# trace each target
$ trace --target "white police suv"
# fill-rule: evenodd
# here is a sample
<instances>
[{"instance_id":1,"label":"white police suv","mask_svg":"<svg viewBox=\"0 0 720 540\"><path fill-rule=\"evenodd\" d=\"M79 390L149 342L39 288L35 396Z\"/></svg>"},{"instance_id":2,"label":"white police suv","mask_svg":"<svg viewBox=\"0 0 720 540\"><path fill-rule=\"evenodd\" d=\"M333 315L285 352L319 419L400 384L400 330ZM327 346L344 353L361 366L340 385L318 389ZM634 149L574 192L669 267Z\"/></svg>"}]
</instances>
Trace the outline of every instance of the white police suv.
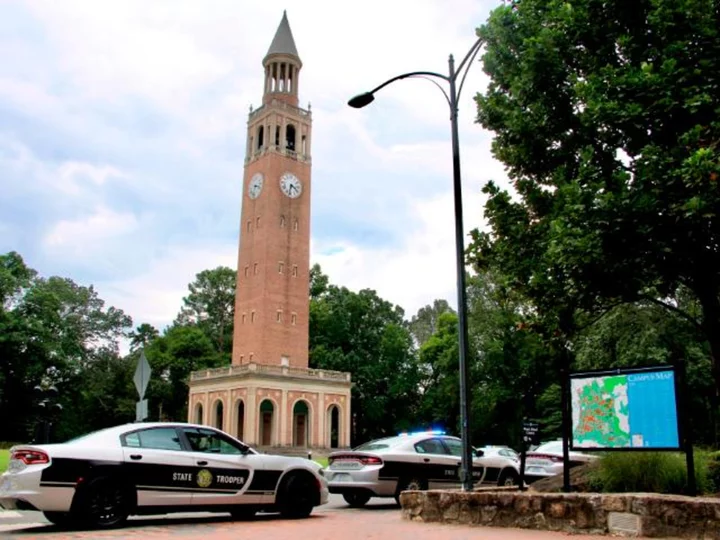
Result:
<instances>
[{"instance_id":1,"label":"white police suv","mask_svg":"<svg viewBox=\"0 0 720 540\"><path fill-rule=\"evenodd\" d=\"M328 487L320 465L307 459L258 453L240 441L219 430L207 426L183 423L134 423L100 430L61 444L14 446L8 468L0 478L0 507L11 510L42 511L50 522L63 526L88 526L94 528L108 528L122 525L129 515L180 512L228 512L238 519L250 517L260 510L277 511L287 517L307 517L315 507L328 501Z\"/></svg>"},{"instance_id":2,"label":"white police suv","mask_svg":"<svg viewBox=\"0 0 720 540\"><path fill-rule=\"evenodd\" d=\"M371 497L394 497L398 502L401 491L452 488L459 488L462 447L461 439L447 435L440 431L426 431L373 440L348 451L340 451L330 454L328 467L325 472L330 493L341 494L350 506L360 507L366 504ZM489 484L505 486L513 486L519 483L518 463L501 455L485 456L482 450L474 450L472 471L475 484Z\"/></svg>"}]
</instances>

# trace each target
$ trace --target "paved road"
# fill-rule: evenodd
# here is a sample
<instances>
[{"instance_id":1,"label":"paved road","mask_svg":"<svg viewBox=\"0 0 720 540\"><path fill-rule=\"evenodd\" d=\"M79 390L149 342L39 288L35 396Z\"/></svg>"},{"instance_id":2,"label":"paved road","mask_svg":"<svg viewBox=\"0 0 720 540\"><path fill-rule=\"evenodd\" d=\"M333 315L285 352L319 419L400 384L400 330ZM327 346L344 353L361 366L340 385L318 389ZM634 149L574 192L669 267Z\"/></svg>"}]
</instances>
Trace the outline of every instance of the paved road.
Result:
<instances>
[{"instance_id":1,"label":"paved road","mask_svg":"<svg viewBox=\"0 0 720 540\"><path fill-rule=\"evenodd\" d=\"M486 540L556 540L570 538L566 534L515 529L468 527L464 526L413 522L401 519L399 508L389 499L372 499L364 509L349 509L340 496L331 496L329 504L316 508L310 518L301 520L286 520L270 514L261 514L251 521L237 523L224 514L187 514L171 516L132 518L124 528L110 531L60 531L45 521L40 513L4 514L0 510L0 537L5 539L26 540L34 539L55 540L110 538L141 538L154 539L201 538L205 540L244 539L273 540L356 540L410 538L414 540L462 540L476 538ZM582 535L583 540L606 538Z\"/></svg>"}]
</instances>

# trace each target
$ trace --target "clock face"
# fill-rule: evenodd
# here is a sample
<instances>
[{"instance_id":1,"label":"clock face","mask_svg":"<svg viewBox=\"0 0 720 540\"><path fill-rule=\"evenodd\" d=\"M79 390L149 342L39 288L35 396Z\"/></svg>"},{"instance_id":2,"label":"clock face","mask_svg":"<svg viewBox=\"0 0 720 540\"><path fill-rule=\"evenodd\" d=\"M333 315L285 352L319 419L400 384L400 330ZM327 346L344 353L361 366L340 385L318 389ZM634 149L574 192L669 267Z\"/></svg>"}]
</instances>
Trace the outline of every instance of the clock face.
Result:
<instances>
[{"instance_id":1,"label":"clock face","mask_svg":"<svg viewBox=\"0 0 720 540\"><path fill-rule=\"evenodd\" d=\"M260 195L263 185L263 175L260 173L256 173L251 179L248 188L248 194L251 199L256 199Z\"/></svg>"},{"instance_id":2,"label":"clock face","mask_svg":"<svg viewBox=\"0 0 720 540\"><path fill-rule=\"evenodd\" d=\"M293 174L288 172L282 175L280 179L280 186L283 193L287 196L293 199L299 197L302 191L302 185L300 180Z\"/></svg>"}]
</instances>

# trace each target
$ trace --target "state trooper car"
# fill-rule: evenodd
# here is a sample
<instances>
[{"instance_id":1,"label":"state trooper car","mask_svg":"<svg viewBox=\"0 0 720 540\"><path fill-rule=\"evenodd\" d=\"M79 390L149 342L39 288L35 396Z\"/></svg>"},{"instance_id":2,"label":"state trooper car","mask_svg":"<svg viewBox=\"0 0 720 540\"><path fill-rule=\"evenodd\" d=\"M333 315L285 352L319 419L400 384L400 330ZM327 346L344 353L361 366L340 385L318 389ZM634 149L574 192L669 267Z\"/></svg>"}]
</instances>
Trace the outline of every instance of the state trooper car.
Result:
<instances>
[{"instance_id":1,"label":"state trooper car","mask_svg":"<svg viewBox=\"0 0 720 540\"><path fill-rule=\"evenodd\" d=\"M359 446L351 451L338 451L330 454L325 475L328 481L330 493L341 494L351 507L360 507L366 504L371 497L394 497L398 502L401 491L452 488L461 487L460 473L462 446L461 439L437 431L419 432L374 440ZM474 484L488 483L504 486L519 485L519 472L517 463L507 457L496 455L484 457L482 450L474 450L473 465Z\"/></svg>"},{"instance_id":2,"label":"state trooper car","mask_svg":"<svg viewBox=\"0 0 720 540\"><path fill-rule=\"evenodd\" d=\"M100 430L61 444L13 446L7 472L0 476L0 507L10 510L42 511L50 522L61 525L103 528L121 526L131 514L160 514L174 512L228 512L238 519L250 517L260 510L278 511L285 517L307 517L315 506L325 504L328 499L327 483L320 465L304 458L259 454L247 445L217 429L202 425L183 423L133 423Z\"/></svg>"}]
</instances>

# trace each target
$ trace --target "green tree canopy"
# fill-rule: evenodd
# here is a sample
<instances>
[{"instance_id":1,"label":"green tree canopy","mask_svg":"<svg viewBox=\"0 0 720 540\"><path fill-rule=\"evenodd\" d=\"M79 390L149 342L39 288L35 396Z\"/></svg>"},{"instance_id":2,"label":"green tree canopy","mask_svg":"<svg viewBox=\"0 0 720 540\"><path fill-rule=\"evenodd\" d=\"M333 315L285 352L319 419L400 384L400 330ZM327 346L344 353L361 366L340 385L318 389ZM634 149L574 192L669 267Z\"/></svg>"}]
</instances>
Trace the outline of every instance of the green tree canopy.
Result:
<instances>
[{"instance_id":1,"label":"green tree canopy","mask_svg":"<svg viewBox=\"0 0 720 540\"><path fill-rule=\"evenodd\" d=\"M486 188L489 232L475 232L471 258L482 265L493 260L514 277L514 284L531 298L542 316L565 305L558 324L572 328L571 320L579 308L590 313L616 303L649 298L677 311L670 299L681 285L693 293L702 308L701 325L714 357L716 386L720 386L720 241L717 223L720 199L717 181L720 165L720 94L717 74L720 70L719 5L712 0L660 0L633 2L588 0L522 0L496 9L478 33L487 41L483 64L491 80L486 94L477 96L479 123L494 132L493 153L504 164L515 189L513 197L491 181Z\"/></svg>"}]
</instances>

